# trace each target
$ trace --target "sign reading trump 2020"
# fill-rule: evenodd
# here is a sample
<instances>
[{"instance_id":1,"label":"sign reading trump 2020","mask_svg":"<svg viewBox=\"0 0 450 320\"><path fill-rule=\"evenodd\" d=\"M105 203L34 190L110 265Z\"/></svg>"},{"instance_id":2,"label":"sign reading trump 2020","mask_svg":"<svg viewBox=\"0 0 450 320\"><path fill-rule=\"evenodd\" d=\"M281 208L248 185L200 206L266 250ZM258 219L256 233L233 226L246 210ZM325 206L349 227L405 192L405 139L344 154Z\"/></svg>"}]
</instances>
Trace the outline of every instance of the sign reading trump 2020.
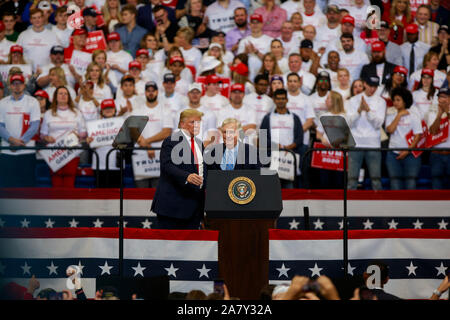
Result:
<instances>
[{"instance_id":1,"label":"sign reading trump 2020","mask_svg":"<svg viewBox=\"0 0 450 320\"><path fill-rule=\"evenodd\" d=\"M124 122L124 119L120 117L116 118L96 120L86 122L86 125L89 137L93 138L93 140L90 144L90 148L94 148L102 146L111 146L115 138L118 133Z\"/></svg>"},{"instance_id":2,"label":"sign reading trump 2020","mask_svg":"<svg viewBox=\"0 0 450 320\"><path fill-rule=\"evenodd\" d=\"M340 151L314 151L312 154L311 167L316 168L330 170L339 171L343 171L344 166L343 165L343 153ZM320 143L315 142L312 148L326 148L326 146Z\"/></svg>"},{"instance_id":3,"label":"sign reading trump 2020","mask_svg":"<svg viewBox=\"0 0 450 320\"><path fill-rule=\"evenodd\" d=\"M155 151L155 157L150 158L146 150L134 150L132 157L132 162L133 170L135 177L140 178L160 177L160 151L158 150Z\"/></svg>"},{"instance_id":4,"label":"sign reading trump 2020","mask_svg":"<svg viewBox=\"0 0 450 320\"><path fill-rule=\"evenodd\" d=\"M56 150L40 150L39 152L52 171L55 172L59 170L76 157L84 151L80 149L71 150L63 149L58 149ZM48 147L65 147L68 139L70 135L74 135L71 131L67 131L67 132L57 138L55 144L49 144Z\"/></svg>"}]
</instances>

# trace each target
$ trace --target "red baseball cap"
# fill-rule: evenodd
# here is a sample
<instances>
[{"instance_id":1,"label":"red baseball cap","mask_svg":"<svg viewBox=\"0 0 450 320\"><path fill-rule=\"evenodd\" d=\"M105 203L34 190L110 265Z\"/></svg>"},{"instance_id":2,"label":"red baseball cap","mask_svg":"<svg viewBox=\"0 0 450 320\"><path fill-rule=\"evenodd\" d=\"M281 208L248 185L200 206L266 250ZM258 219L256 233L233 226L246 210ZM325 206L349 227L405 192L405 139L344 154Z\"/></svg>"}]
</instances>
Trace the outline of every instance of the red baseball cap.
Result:
<instances>
[{"instance_id":1,"label":"red baseball cap","mask_svg":"<svg viewBox=\"0 0 450 320\"><path fill-rule=\"evenodd\" d=\"M393 73L400 73L406 76L408 75L408 71L407 68L403 67L404 66L397 65L394 69Z\"/></svg>"},{"instance_id":2,"label":"red baseball cap","mask_svg":"<svg viewBox=\"0 0 450 320\"><path fill-rule=\"evenodd\" d=\"M35 92L34 95L35 97L39 97L46 98L48 100L49 100L49 96L47 92L43 90L39 90Z\"/></svg>"},{"instance_id":3,"label":"red baseball cap","mask_svg":"<svg viewBox=\"0 0 450 320\"><path fill-rule=\"evenodd\" d=\"M245 92L245 88L243 84L237 83L232 85L230 91L231 89L231 93L232 91L236 91L236 90L244 93Z\"/></svg>"},{"instance_id":4,"label":"red baseball cap","mask_svg":"<svg viewBox=\"0 0 450 320\"><path fill-rule=\"evenodd\" d=\"M81 28L77 29L74 29L73 33L72 31L72 36L85 35L87 35L87 31L85 29Z\"/></svg>"},{"instance_id":5,"label":"red baseball cap","mask_svg":"<svg viewBox=\"0 0 450 320\"><path fill-rule=\"evenodd\" d=\"M0 32L3 32L5 30L5 26L3 22L4 21L0 21Z\"/></svg>"},{"instance_id":6,"label":"red baseball cap","mask_svg":"<svg viewBox=\"0 0 450 320\"><path fill-rule=\"evenodd\" d=\"M347 15L343 17L341 21L341 24L348 23L353 24L351 25L355 26L355 21L354 17L351 16L351 15Z\"/></svg>"},{"instance_id":7,"label":"red baseball cap","mask_svg":"<svg viewBox=\"0 0 450 320\"><path fill-rule=\"evenodd\" d=\"M22 46L18 45L14 45L10 47L10 53L18 52L22 54L23 54L23 50Z\"/></svg>"},{"instance_id":8,"label":"red baseball cap","mask_svg":"<svg viewBox=\"0 0 450 320\"><path fill-rule=\"evenodd\" d=\"M20 82L25 83L25 79L23 75L19 74L16 74L12 75L10 79L10 83L11 83L15 81L22 81Z\"/></svg>"},{"instance_id":9,"label":"red baseball cap","mask_svg":"<svg viewBox=\"0 0 450 320\"><path fill-rule=\"evenodd\" d=\"M113 33L109 33L107 37L107 41L111 41L115 40L116 41L120 41L120 34L116 32L111 32Z\"/></svg>"},{"instance_id":10,"label":"red baseball cap","mask_svg":"<svg viewBox=\"0 0 450 320\"><path fill-rule=\"evenodd\" d=\"M146 49L140 48L142 49L138 49L136 52L136 57L137 57L143 54L147 56L148 58L149 54L149 53L147 49Z\"/></svg>"},{"instance_id":11,"label":"red baseball cap","mask_svg":"<svg viewBox=\"0 0 450 320\"><path fill-rule=\"evenodd\" d=\"M102 110L106 108L116 108L115 103L113 99L106 99L101 102L101 110Z\"/></svg>"},{"instance_id":12,"label":"red baseball cap","mask_svg":"<svg viewBox=\"0 0 450 320\"><path fill-rule=\"evenodd\" d=\"M414 23L407 25L405 29L407 34L408 33L413 34L418 33L418 25Z\"/></svg>"},{"instance_id":13,"label":"red baseball cap","mask_svg":"<svg viewBox=\"0 0 450 320\"><path fill-rule=\"evenodd\" d=\"M141 70L142 68L141 63L137 61L131 61L128 66L129 71L132 68L137 68Z\"/></svg>"},{"instance_id":14,"label":"red baseball cap","mask_svg":"<svg viewBox=\"0 0 450 320\"><path fill-rule=\"evenodd\" d=\"M427 68L423 68L425 69L422 69L421 75L429 75L430 77L434 77L434 70Z\"/></svg>"},{"instance_id":15,"label":"red baseball cap","mask_svg":"<svg viewBox=\"0 0 450 320\"><path fill-rule=\"evenodd\" d=\"M216 75L215 74L211 75L208 75L206 78L206 83L209 84L214 83L218 83L220 82L220 78Z\"/></svg>"},{"instance_id":16,"label":"red baseball cap","mask_svg":"<svg viewBox=\"0 0 450 320\"><path fill-rule=\"evenodd\" d=\"M384 42L380 41L376 41L374 42L373 42L371 47L373 52L383 52L385 50L385 46Z\"/></svg>"},{"instance_id":17,"label":"red baseball cap","mask_svg":"<svg viewBox=\"0 0 450 320\"><path fill-rule=\"evenodd\" d=\"M169 63L170 65L176 62L179 62L184 64L184 59L180 56L174 56L170 58Z\"/></svg>"},{"instance_id":18,"label":"red baseball cap","mask_svg":"<svg viewBox=\"0 0 450 320\"><path fill-rule=\"evenodd\" d=\"M255 20L259 21L259 22L263 23L263 19L262 15L258 14L252 14L250 17L250 21Z\"/></svg>"},{"instance_id":19,"label":"red baseball cap","mask_svg":"<svg viewBox=\"0 0 450 320\"><path fill-rule=\"evenodd\" d=\"M249 72L248 66L241 62L235 66L231 66L230 69L232 71L244 76L247 76Z\"/></svg>"}]
</instances>

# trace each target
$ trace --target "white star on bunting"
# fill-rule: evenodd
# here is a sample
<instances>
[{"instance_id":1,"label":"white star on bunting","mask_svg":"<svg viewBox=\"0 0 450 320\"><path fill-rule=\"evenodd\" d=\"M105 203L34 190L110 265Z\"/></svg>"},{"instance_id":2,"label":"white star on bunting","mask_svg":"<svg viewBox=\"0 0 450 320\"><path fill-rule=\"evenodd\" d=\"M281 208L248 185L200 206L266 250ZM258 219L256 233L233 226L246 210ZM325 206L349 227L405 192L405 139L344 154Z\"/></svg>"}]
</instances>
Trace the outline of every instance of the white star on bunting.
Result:
<instances>
[{"instance_id":1,"label":"white star on bunting","mask_svg":"<svg viewBox=\"0 0 450 320\"><path fill-rule=\"evenodd\" d=\"M311 276L312 278L315 274L316 275L320 277L321 275L320 276L320 271L324 269L323 268L319 268L317 265L317 263L315 263L314 268L307 268L312 272Z\"/></svg>"},{"instance_id":2,"label":"white star on bunting","mask_svg":"<svg viewBox=\"0 0 450 320\"><path fill-rule=\"evenodd\" d=\"M104 222L99 220L99 219L98 217L96 221L93 221L94 227L97 228L101 228Z\"/></svg>"},{"instance_id":3,"label":"white star on bunting","mask_svg":"<svg viewBox=\"0 0 450 320\"><path fill-rule=\"evenodd\" d=\"M70 227L76 228L79 223L80 222L76 221L74 218L70 221L69 222Z\"/></svg>"},{"instance_id":4,"label":"white star on bunting","mask_svg":"<svg viewBox=\"0 0 450 320\"><path fill-rule=\"evenodd\" d=\"M390 229L397 229L398 222L397 222L393 219L392 218L391 222L388 222L389 228Z\"/></svg>"},{"instance_id":5,"label":"white star on bunting","mask_svg":"<svg viewBox=\"0 0 450 320\"><path fill-rule=\"evenodd\" d=\"M31 274L30 270L31 268L31 266L28 266L26 261L24 266L21 266L21 267L23 270L23 275L28 274L32 275Z\"/></svg>"},{"instance_id":6,"label":"white star on bunting","mask_svg":"<svg viewBox=\"0 0 450 320\"><path fill-rule=\"evenodd\" d=\"M25 218L23 218L25 219L20 222L21 223L21 227L24 228L28 228L30 223L30 221L29 221Z\"/></svg>"},{"instance_id":7,"label":"white star on bunting","mask_svg":"<svg viewBox=\"0 0 450 320\"><path fill-rule=\"evenodd\" d=\"M135 267L132 267L132 268L135 272L134 276L137 276L139 274L142 276L144 276L143 271L147 268L145 267L141 267L140 262L137 263L139 264Z\"/></svg>"},{"instance_id":8,"label":"white star on bunting","mask_svg":"<svg viewBox=\"0 0 450 320\"><path fill-rule=\"evenodd\" d=\"M439 229L445 229L446 231L448 223L443 220L445 219L442 219L441 222L438 223L439 227Z\"/></svg>"},{"instance_id":9,"label":"white star on bunting","mask_svg":"<svg viewBox=\"0 0 450 320\"><path fill-rule=\"evenodd\" d=\"M422 229L423 222L422 224L419 220L418 218L416 221L416 222L413 223L414 227L414 229Z\"/></svg>"},{"instance_id":10,"label":"white star on bunting","mask_svg":"<svg viewBox=\"0 0 450 320\"><path fill-rule=\"evenodd\" d=\"M444 266L442 262L441 263L439 267L435 267L438 271L437 275L438 277L441 273L444 276L446 276L446 273L445 273L447 269L448 268Z\"/></svg>"},{"instance_id":11,"label":"white star on bunting","mask_svg":"<svg viewBox=\"0 0 450 320\"><path fill-rule=\"evenodd\" d=\"M319 218L314 222L313 222L315 226L315 229L323 229L322 227L324 223L325 222L321 222Z\"/></svg>"},{"instance_id":12,"label":"white star on bunting","mask_svg":"<svg viewBox=\"0 0 450 320\"><path fill-rule=\"evenodd\" d=\"M207 278L209 278L209 274L208 274L211 269L207 269L205 265L204 263L201 269L195 269L200 272L199 278L202 278L200 277L205 276Z\"/></svg>"},{"instance_id":13,"label":"white star on bunting","mask_svg":"<svg viewBox=\"0 0 450 320\"><path fill-rule=\"evenodd\" d=\"M286 268L284 264L284 262L281 267L282 268L276 268L279 272L279 276L278 276L279 278L283 275L287 277L288 279L289 277L288 272L290 269L291 268Z\"/></svg>"},{"instance_id":14,"label":"white star on bunting","mask_svg":"<svg viewBox=\"0 0 450 320\"><path fill-rule=\"evenodd\" d=\"M57 275L57 271L55 270L59 267L57 266L55 266L53 262L54 261L51 261L51 265L46 267L47 268L49 269L49 275L53 274L53 272L56 276Z\"/></svg>"},{"instance_id":15,"label":"white star on bunting","mask_svg":"<svg viewBox=\"0 0 450 320\"><path fill-rule=\"evenodd\" d=\"M55 221L54 221L49 218L46 222L45 220L46 228L53 228L53 226L55 223Z\"/></svg>"},{"instance_id":16,"label":"white star on bunting","mask_svg":"<svg viewBox=\"0 0 450 320\"><path fill-rule=\"evenodd\" d=\"M290 222L289 223L291 231L293 229L298 229L299 222L298 222L294 219Z\"/></svg>"},{"instance_id":17,"label":"white star on bunting","mask_svg":"<svg viewBox=\"0 0 450 320\"><path fill-rule=\"evenodd\" d=\"M412 274L416 276L416 272L415 271L418 267L413 265L412 261L411 261L409 266L406 266L406 267L408 270L408 276L410 276Z\"/></svg>"},{"instance_id":18,"label":"white star on bunting","mask_svg":"<svg viewBox=\"0 0 450 320\"><path fill-rule=\"evenodd\" d=\"M83 275L83 268L86 266L81 265L81 261L79 259L79 262L77 266L78 266L80 274Z\"/></svg>"},{"instance_id":19,"label":"white star on bunting","mask_svg":"<svg viewBox=\"0 0 450 320\"><path fill-rule=\"evenodd\" d=\"M178 269L180 268L174 268L173 264L171 263L170 267L169 268L165 268L165 269L168 273L168 276L172 275L172 276L176 277L176 271L180 270Z\"/></svg>"},{"instance_id":20,"label":"white star on bunting","mask_svg":"<svg viewBox=\"0 0 450 320\"><path fill-rule=\"evenodd\" d=\"M367 229L372 229L372 225L375 223L371 222L368 218L365 222L363 222L364 227L365 231Z\"/></svg>"},{"instance_id":21,"label":"white star on bunting","mask_svg":"<svg viewBox=\"0 0 450 320\"><path fill-rule=\"evenodd\" d=\"M113 267L112 266L108 266L108 264L106 260L105 263L103 266L99 266L100 269L101 267L102 271L101 275L104 275L102 274L106 273L110 275L111 274L110 271Z\"/></svg>"},{"instance_id":22,"label":"white star on bunting","mask_svg":"<svg viewBox=\"0 0 450 320\"><path fill-rule=\"evenodd\" d=\"M144 219L146 220L140 223L144 226L141 228L147 229L151 229L151 227L152 221L151 223L148 219Z\"/></svg>"}]
</instances>

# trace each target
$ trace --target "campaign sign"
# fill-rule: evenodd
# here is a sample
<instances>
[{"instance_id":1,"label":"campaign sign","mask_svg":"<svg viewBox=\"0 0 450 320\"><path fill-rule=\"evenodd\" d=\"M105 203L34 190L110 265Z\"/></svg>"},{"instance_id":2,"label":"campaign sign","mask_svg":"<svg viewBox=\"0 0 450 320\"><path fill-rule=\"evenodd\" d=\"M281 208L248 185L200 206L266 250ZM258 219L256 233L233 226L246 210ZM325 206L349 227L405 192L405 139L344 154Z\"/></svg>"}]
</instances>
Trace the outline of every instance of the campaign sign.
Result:
<instances>
[{"instance_id":1,"label":"campaign sign","mask_svg":"<svg viewBox=\"0 0 450 320\"><path fill-rule=\"evenodd\" d=\"M78 74L85 74L86 71L89 64L92 62L91 53L89 53L77 50L74 50L71 57L70 62L71 65L73 65Z\"/></svg>"},{"instance_id":2,"label":"campaign sign","mask_svg":"<svg viewBox=\"0 0 450 320\"><path fill-rule=\"evenodd\" d=\"M312 154L311 167L322 169L338 171L343 171L343 164L344 160L342 151L314 151ZM326 146L320 143L315 142L312 148L326 148ZM348 166L348 160L347 163Z\"/></svg>"},{"instance_id":3,"label":"campaign sign","mask_svg":"<svg viewBox=\"0 0 450 320\"><path fill-rule=\"evenodd\" d=\"M84 151L82 150L71 150L60 149L56 150L40 150L39 152L42 157L48 165L53 172L55 172L59 170L76 157ZM69 138L74 135L72 131L68 131L57 138L55 143L47 145L50 147L65 147L72 144Z\"/></svg>"},{"instance_id":4,"label":"campaign sign","mask_svg":"<svg viewBox=\"0 0 450 320\"><path fill-rule=\"evenodd\" d=\"M427 148L428 130L427 124L423 119L422 122L422 129L423 133L421 138L418 143L417 142L416 148ZM414 135L413 130L410 130L406 136L405 136L408 146L412 146L411 145L414 141ZM424 151L413 151L411 152L415 158L419 157L423 152Z\"/></svg>"},{"instance_id":5,"label":"campaign sign","mask_svg":"<svg viewBox=\"0 0 450 320\"><path fill-rule=\"evenodd\" d=\"M295 177L295 164L297 164L297 175L301 174L300 173L299 167L300 159L300 154L295 154L296 159L296 163L295 163L294 158L293 154L289 152L285 151L271 151L271 159L270 170L277 171L280 179L286 179L284 180L294 181Z\"/></svg>"},{"instance_id":6,"label":"campaign sign","mask_svg":"<svg viewBox=\"0 0 450 320\"><path fill-rule=\"evenodd\" d=\"M85 48L86 50L87 51L91 53L95 51L96 50L107 50L107 46L104 34L102 30L96 30L98 31L93 31L88 33L88 35Z\"/></svg>"},{"instance_id":7,"label":"campaign sign","mask_svg":"<svg viewBox=\"0 0 450 320\"><path fill-rule=\"evenodd\" d=\"M151 159L148 155L147 150L134 150L132 157L132 164L133 168L134 176L138 178L143 178L160 177L160 151L155 149L155 157Z\"/></svg>"},{"instance_id":8,"label":"campaign sign","mask_svg":"<svg viewBox=\"0 0 450 320\"><path fill-rule=\"evenodd\" d=\"M444 142L448 139L449 133L449 118L447 117L445 118L441 118L439 130L437 134L433 135L429 134L427 138L427 147L431 148L432 147L439 144Z\"/></svg>"},{"instance_id":9,"label":"campaign sign","mask_svg":"<svg viewBox=\"0 0 450 320\"><path fill-rule=\"evenodd\" d=\"M116 118L104 119L89 121L86 122L88 136L94 139L90 144L90 148L94 148L102 146L111 146L115 138L123 124L124 120L121 116Z\"/></svg>"}]
</instances>

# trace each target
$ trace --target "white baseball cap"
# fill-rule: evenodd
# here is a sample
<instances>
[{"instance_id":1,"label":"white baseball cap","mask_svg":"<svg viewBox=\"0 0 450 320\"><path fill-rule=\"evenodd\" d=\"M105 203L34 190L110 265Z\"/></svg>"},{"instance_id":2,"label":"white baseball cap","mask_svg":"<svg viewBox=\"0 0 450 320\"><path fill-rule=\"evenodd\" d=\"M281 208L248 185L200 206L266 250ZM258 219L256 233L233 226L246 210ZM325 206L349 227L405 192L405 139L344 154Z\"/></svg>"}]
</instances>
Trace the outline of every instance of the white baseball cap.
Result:
<instances>
[{"instance_id":1,"label":"white baseball cap","mask_svg":"<svg viewBox=\"0 0 450 320\"><path fill-rule=\"evenodd\" d=\"M198 91L202 92L202 85L200 83L196 82L195 82L189 85L188 93L189 92L196 89L196 90L200 90Z\"/></svg>"}]
</instances>

